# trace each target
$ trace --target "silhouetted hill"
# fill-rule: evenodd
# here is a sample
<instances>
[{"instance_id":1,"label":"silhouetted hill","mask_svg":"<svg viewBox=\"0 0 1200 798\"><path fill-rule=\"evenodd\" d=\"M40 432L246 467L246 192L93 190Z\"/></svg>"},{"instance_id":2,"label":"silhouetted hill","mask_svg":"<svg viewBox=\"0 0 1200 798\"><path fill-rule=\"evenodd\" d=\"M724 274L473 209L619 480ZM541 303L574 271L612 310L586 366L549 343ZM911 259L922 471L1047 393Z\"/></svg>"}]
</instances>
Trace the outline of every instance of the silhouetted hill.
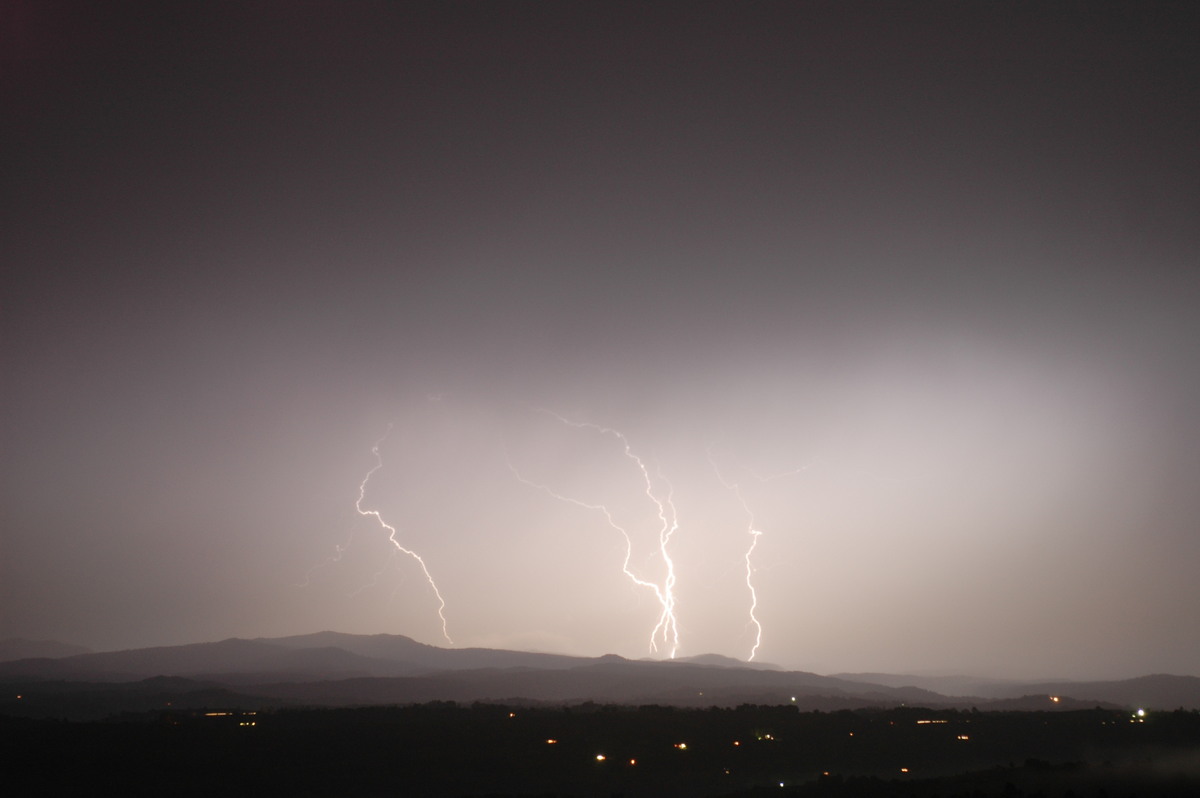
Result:
<instances>
[{"instance_id":1,"label":"silhouetted hill","mask_svg":"<svg viewBox=\"0 0 1200 798\"><path fill-rule=\"evenodd\" d=\"M11 676L108 681L135 680L163 674L220 678L243 684L268 681L401 676L490 668L528 668L547 670L573 668L583 664L606 661L627 662L610 654L599 658L481 648L446 649L423 644L401 635L355 635L327 631L308 635L248 640L233 638L219 642L82 654L53 660L43 658L0 662L0 679ZM740 665L736 660L718 658L726 668Z\"/></svg>"},{"instance_id":2,"label":"silhouetted hill","mask_svg":"<svg viewBox=\"0 0 1200 798\"><path fill-rule=\"evenodd\" d=\"M480 648L448 649L426 645L399 635L356 635L322 632L310 635L248 640L235 638L217 642L0 662L0 679L17 692L43 694L47 683L138 683L154 677L178 677L202 681L209 689L247 691L264 700L333 705L459 701L587 702L687 706L734 706L742 704L790 704L803 709L915 706L1063 710L1096 705L1164 709L1200 707L1200 678L1160 675L1120 681L1031 683L976 680L990 695L950 695L930 689L938 678L869 674L849 678L778 669L769 665L752 665L709 654L667 661L629 660L611 654L594 658ZM960 687L968 677L955 677Z\"/></svg>"},{"instance_id":3,"label":"silhouetted hill","mask_svg":"<svg viewBox=\"0 0 1200 798\"><path fill-rule=\"evenodd\" d=\"M1126 707L1141 707L1165 710L1180 708L1200 708L1200 677L1157 674L1123 680L1084 682L1059 682L1021 685L1024 691L1070 696L1083 702L1109 702Z\"/></svg>"},{"instance_id":4,"label":"silhouetted hill","mask_svg":"<svg viewBox=\"0 0 1200 798\"><path fill-rule=\"evenodd\" d=\"M780 666L768 663L742 661L731 657L710 653L676 658L675 662L691 663L717 667L747 668L759 670L783 670Z\"/></svg>"},{"instance_id":5,"label":"silhouetted hill","mask_svg":"<svg viewBox=\"0 0 1200 798\"><path fill-rule=\"evenodd\" d=\"M1151 675L1122 680L1096 681L1078 681L1066 680L1038 681L999 680L965 676L914 676L876 673L837 674L842 678L897 687L904 685L919 686L958 700L974 699L979 707L1000 708L1008 706L1026 709L1063 709L1098 705L1163 709L1200 708L1200 678L1193 676ZM1050 696L1060 697L1060 701L1051 701Z\"/></svg>"},{"instance_id":6,"label":"silhouetted hill","mask_svg":"<svg viewBox=\"0 0 1200 798\"><path fill-rule=\"evenodd\" d=\"M1036 693L1011 698L979 700L974 706L983 711L1055 712L1070 712L1088 709L1100 708L1109 710L1122 709L1123 705L1111 701L1095 700L1081 700L1061 695L1049 695L1045 693Z\"/></svg>"},{"instance_id":7,"label":"silhouetted hill","mask_svg":"<svg viewBox=\"0 0 1200 798\"><path fill-rule=\"evenodd\" d=\"M572 667L590 659L565 655L481 648L441 648L420 643L402 635L356 635L326 631L313 634L278 638L260 638L255 641L295 649L315 647L335 647L366 657L404 663L412 673L496 667L531 667L551 669Z\"/></svg>"},{"instance_id":8,"label":"silhouetted hill","mask_svg":"<svg viewBox=\"0 0 1200 798\"><path fill-rule=\"evenodd\" d=\"M37 676L42 678L105 681L132 681L158 675L176 675L187 676L208 673L248 672L258 670L278 670L282 648L276 646L233 638L219 642L82 654L53 660L19 660L0 664L0 677L15 676Z\"/></svg>"},{"instance_id":9,"label":"silhouetted hill","mask_svg":"<svg viewBox=\"0 0 1200 798\"><path fill-rule=\"evenodd\" d=\"M0 641L0 662L23 659L40 658L53 659L92 652L87 647L47 640L32 640L21 638L7 638Z\"/></svg>"},{"instance_id":10,"label":"silhouetted hill","mask_svg":"<svg viewBox=\"0 0 1200 798\"><path fill-rule=\"evenodd\" d=\"M689 706L734 706L742 704L793 704L805 709L830 709L909 704L946 705L946 698L926 691L856 683L802 672L750 670L675 662L650 662L605 659L562 669L492 668L447 671L421 676L394 678L371 678L255 685L255 690L264 695L308 704L335 705L406 703L446 700L462 702L522 700L553 703L579 703L584 702Z\"/></svg>"},{"instance_id":11,"label":"silhouetted hill","mask_svg":"<svg viewBox=\"0 0 1200 798\"><path fill-rule=\"evenodd\" d=\"M104 681L132 681L160 675L173 675L215 679L232 684L250 684L266 681L327 679L369 676L395 676L426 672L430 668L416 666L408 662L362 656L338 647L290 648L259 641L231 639L214 643L87 654L54 660L36 659L0 663L0 678L27 677L35 678Z\"/></svg>"},{"instance_id":12,"label":"silhouetted hill","mask_svg":"<svg viewBox=\"0 0 1200 798\"><path fill-rule=\"evenodd\" d=\"M893 687L915 686L949 696L965 696L995 698L1011 696L1013 690L1021 691L1023 683L1017 680L1001 680L962 675L934 676L879 673L872 672L831 674L839 678L872 683Z\"/></svg>"}]
</instances>

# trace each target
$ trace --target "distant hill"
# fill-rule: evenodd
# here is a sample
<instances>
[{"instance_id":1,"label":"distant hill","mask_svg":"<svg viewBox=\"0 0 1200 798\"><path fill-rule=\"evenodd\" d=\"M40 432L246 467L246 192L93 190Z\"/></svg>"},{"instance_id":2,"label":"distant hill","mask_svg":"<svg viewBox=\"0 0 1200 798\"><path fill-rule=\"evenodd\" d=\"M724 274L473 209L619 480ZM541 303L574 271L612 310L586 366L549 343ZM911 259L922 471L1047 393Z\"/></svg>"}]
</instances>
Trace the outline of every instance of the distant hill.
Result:
<instances>
[{"instance_id":1,"label":"distant hill","mask_svg":"<svg viewBox=\"0 0 1200 798\"><path fill-rule=\"evenodd\" d=\"M61 696L87 693L93 706L142 708L180 702L189 706L222 697L239 705L301 704L326 706L454 701L584 702L686 706L735 706L743 704L790 704L804 710L907 706L1057 710L1096 706L1145 707L1149 709L1200 708L1200 678L1160 675L1120 681L1031 683L872 674L821 675L707 655L663 661L629 660L613 655L592 658L483 648L452 649L426 645L400 635L356 635L328 632L280 638L232 639L208 643L0 661L0 680L23 696L21 705L0 705L0 714L31 712L36 703L54 692L56 708L70 702ZM121 694L110 701L96 698L104 692ZM959 692L964 686L981 688L973 695Z\"/></svg>"},{"instance_id":2,"label":"distant hill","mask_svg":"<svg viewBox=\"0 0 1200 798\"><path fill-rule=\"evenodd\" d=\"M1028 681L987 679L965 676L913 676L873 673L837 674L841 678L870 682L896 687L909 685L922 687L953 698L977 700L979 708L1013 706L1015 702L1028 709L1032 696L1037 696L1042 708L1062 708L1068 705L1067 698L1088 706L1107 705L1164 709L1200 709L1200 676L1148 675L1125 680L1091 681L1058 680L1034 682ZM1060 701L1050 701L1051 696L1058 696Z\"/></svg>"},{"instance_id":3,"label":"distant hill","mask_svg":"<svg viewBox=\"0 0 1200 798\"><path fill-rule=\"evenodd\" d=\"M1084 702L1108 702L1127 707L1142 707L1166 710L1179 708L1192 709L1200 708L1200 677L1159 674L1116 681L1071 682L1057 682L1045 684L1028 684L1021 686L1029 692L1048 693L1069 696Z\"/></svg>"},{"instance_id":4,"label":"distant hill","mask_svg":"<svg viewBox=\"0 0 1200 798\"><path fill-rule=\"evenodd\" d=\"M44 658L51 659L65 657L92 652L90 648L55 641L41 640L32 640L21 638L7 638L0 641L0 662L34 658Z\"/></svg>"},{"instance_id":5,"label":"distant hill","mask_svg":"<svg viewBox=\"0 0 1200 798\"><path fill-rule=\"evenodd\" d=\"M565 669L497 668L451 671L421 677L352 679L334 682L257 685L254 689L261 694L294 702L345 705L376 703L408 703L447 699L460 702L523 700L557 703L583 703L659 704L677 706L734 706L742 704L795 704L804 709L897 706L917 698L932 703L945 703L942 697L923 691L919 693L853 683L809 673L728 668L675 662L643 662L622 660L614 662L592 662Z\"/></svg>"},{"instance_id":6,"label":"distant hill","mask_svg":"<svg viewBox=\"0 0 1200 798\"><path fill-rule=\"evenodd\" d=\"M590 659L564 655L481 648L441 648L420 643L402 635L356 635L327 631L314 634L279 638L259 638L254 641L296 650L315 647L338 648L363 657L403 664L407 672L415 674L445 670L455 670L490 667L527 667L553 669L572 667Z\"/></svg>"},{"instance_id":7,"label":"distant hill","mask_svg":"<svg viewBox=\"0 0 1200 798\"><path fill-rule=\"evenodd\" d=\"M928 676L862 672L856 673L838 673L833 675L839 678L857 681L869 682L893 687L916 686L949 696L968 696L992 698L1009 697L1012 690L1020 691L1022 682L1015 680L1001 680L962 675L940 676Z\"/></svg>"},{"instance_id":8,"label":"distant hill","mask_svg":"<svg viewBox=\"0 0 1200 798\"><path fill-rule=\"evenodd\" d=\"M784 670L780 666L768 663L754 662L748 662L717 654L702 654L677 658L675 661L719 667L748 668L759 670Z\"/></svg>"},{"instance_id":9,"label":"distant hill","mask_svg":"<svg viewBox=\"0 0 1200 798\"><path fill-rule=\"evenodd\" d=\"M0 663L0 678L19 676L53 679L120 682L165 675L204 678L212 677L228 683L240 684L288 679L303 680L402 675L424 671L405 661L362 656L334 646L310 647L283 646L263 641L232 638L219 642L82 654L53 660L33 659Z\"/></svg>"}]
</instances>

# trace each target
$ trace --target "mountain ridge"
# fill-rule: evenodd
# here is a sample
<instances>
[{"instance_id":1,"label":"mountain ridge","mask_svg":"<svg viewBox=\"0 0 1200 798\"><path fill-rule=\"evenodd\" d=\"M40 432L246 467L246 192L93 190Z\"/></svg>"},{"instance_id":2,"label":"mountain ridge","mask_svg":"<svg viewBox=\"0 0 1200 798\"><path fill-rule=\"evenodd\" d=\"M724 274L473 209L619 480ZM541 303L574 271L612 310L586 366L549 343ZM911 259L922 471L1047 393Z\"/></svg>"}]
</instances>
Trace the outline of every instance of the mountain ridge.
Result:
<instances>
[{"instance_id":1,"label":"mountain ridge","mask_svg":"<svg viewBox=\"0 0 1200 798\"><path fill-rule=\"evenodd\" d=\"M1031 682L945 677L909 677L885 673L824 675L743 662L712 654L668 660L630 660L614 655L589 657L483 648L449 649L420 643L403 635L358 635L326 631L278 638L229 638L221 641L25 659L0 662L0 680L26 693L62 692L87 684L93 690L132 689L159 679L182 679L194 690L250 691L258 701L326 705L519 700L570 704L584 702L702 706L753 704L790 704L802 709L851 709L872 706L985 707L1057 710L1096 706L1200 709L1200 677L1157 674L1122 680ZM980 689L967 693L934 689L975 684ZM181 685L173 694L187 693Z\"/></svg>"}]
</instances>

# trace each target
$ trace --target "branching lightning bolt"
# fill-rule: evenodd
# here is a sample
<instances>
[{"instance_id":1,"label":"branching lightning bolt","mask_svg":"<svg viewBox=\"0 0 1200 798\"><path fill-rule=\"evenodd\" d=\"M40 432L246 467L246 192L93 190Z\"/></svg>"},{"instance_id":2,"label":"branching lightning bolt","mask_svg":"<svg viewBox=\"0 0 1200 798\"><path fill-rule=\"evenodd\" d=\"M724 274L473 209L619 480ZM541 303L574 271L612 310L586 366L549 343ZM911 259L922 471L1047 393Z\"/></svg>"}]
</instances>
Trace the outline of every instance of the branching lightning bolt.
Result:
<instances>
[{"instance_id":1,"label":"branching lightning bolt","mask_svg":"<svg viewBox=\"0 0 1200 798\"><path fill-rule=\"evenodd\" d=\"M376 464L366 475L360 484L358 497L355 503L355 508L360 515L373 517L388 534L388 539L398 552L408 555L418 563L428 583L439 603L437 612L441 622L443 636L450 645L455 645L448 633L448 626L445 611L446 603L423 558L416 552L402 545L397 538L398 530L384 520L378 510L363 509L362 504L365 498L366 488L372 476L383 467L383 460L379 448L390 433L392 427L389 425L383 436L372 446L372 452L376 458Z\"/></svg>"},{"instance_id":2,"label":"branching lightning bolt","mask_svg":"<svg viewBox=\"0 0 1200 798\"><path fill-rule=\"evenodd\" d=\"M572 421L548 410L537 409L570 427L594 430L602 434L616 438L622 445L626 457L633 461L641 473L646 495L655 506L661 524L658 534L659 551L666 567L666 574L661 584L643 579L633 572L630 566L633 548L632 539L628 531L617 523L606 505L589 503L557 493L548 486L525 478L510 462L509 468L518 480L559 500L587 509L601 512L610 526L621 534L625 542L625 555L621 571L636 585L653 590L661 606L661 612L657 623L650 635L649 648L652 653L658 653L660 638L663 646L669 646L669 657L673 659L679 650L679 629L675 612L676 600L674 589L676 578L674 563L669 553L670 540L679 527L671 483L659 471L658 476L667 486L667 494L661 498L655 492L653 480L645 463L633 450L626 436L617 430L586 422Z\"/></svg>"}]
</instances>

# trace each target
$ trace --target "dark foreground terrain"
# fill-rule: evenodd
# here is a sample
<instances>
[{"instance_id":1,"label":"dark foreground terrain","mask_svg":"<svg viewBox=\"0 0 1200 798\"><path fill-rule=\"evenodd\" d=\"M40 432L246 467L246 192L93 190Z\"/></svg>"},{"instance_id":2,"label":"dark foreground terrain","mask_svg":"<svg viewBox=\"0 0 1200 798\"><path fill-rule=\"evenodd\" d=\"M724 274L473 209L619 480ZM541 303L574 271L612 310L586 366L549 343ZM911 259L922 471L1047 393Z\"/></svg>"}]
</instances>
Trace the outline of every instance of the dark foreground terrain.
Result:
<instances>
[{"instance_id":1,"label":"dark foreground terrain","mask_svg":"<svg viewBox=\"0 0 1200 798\"><path fill-rule=\"evenodd\" d=\"M1145 714L1099 709L1064 712L988 712L910 708L805 713L792 706L744 706L732 709L685 709L655 706L630 707L589 704L555 708L443 702L411 706L253 712L230 709L171 711L87 723L0 716L0 736L9 784L22 784L22 795L92 794L105 784L122 794L257 794L389 796L751 796L1107 796L1200 796L1200 712L1180 710Z\"/></svg>"}]
</instances>

